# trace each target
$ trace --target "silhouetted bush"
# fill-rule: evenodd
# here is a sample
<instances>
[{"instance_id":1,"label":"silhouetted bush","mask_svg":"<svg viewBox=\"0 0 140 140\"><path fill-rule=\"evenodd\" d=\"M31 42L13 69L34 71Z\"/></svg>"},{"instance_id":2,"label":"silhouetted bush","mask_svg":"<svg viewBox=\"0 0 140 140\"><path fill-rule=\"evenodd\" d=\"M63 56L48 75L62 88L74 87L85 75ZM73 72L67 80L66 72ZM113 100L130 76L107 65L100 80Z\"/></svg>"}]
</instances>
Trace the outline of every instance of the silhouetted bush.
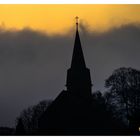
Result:
<instances>
[{"instance_id":1,"label":"silhouetted bush","mask_svg":"<svg viewBox=\"0 0 140 140\"><path fill-rule=\"evenodd\" d=\"M8 136L13 135L15 134L15 129L14 128L6 127L0 127L0 135L3 136L7 136L10 135Z\"/></svg>"},{"instance_id":2,"label":"silhouetted bush","mask_svg":"<svg viewBox=\"0 0 140 140\"><path fill-rule=\"evenodd\" d=\"M24 127L23 122L21 118L19 118L17 122L16 129L16 130L15 134L18 135L26 135L26 132Z\"/></svg>"},{"instance_id":3,"label":"silhouetted bush","mask_svg":"<svg viewBox=\"0 0 140 140\"><path fill-rule=\"evenodd\" d=\"M47 108L51 103L53 101L49 100L45 100L38 103L39 104L29 107L28 108L23 110L17 120L22 120L24 126L25 132L26 130L26 135L28 135L37 134L38 128L38 120L43 113L44 113Z\"/></svg>"}]
</instances>

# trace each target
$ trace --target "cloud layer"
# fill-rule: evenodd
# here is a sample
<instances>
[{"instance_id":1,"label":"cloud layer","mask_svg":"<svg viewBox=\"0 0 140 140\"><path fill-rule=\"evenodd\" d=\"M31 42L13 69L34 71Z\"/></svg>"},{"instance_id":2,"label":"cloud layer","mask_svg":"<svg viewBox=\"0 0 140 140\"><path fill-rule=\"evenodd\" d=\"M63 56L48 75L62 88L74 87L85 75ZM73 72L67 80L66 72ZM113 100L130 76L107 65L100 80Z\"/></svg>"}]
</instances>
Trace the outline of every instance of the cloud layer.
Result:
<instances>
[{"instance_id":1,"label":"cloud layer","mask_svg":"<svg viewBox=\"0 0 140 140\"><path fill-rule=\"evenodd\" d=\"M29 106L37 103L42 100L46 99L55 98L65 87L67 70L70 66L72 54L75 33L73 32L67 35L59 36L49 36L44 33L35 31L28 29L24 29L19 31L5 30L1 29L0 32L0 110L1 114L0 125L8 125L13 126L15 119L23 109ZM98 90L104 90L104 81L113 71L115 69L123 66L128 67L132 67L140 70L140 62L139 64L140 56L140 25L126 25L119 28L113 29L107 32L101 33L89 32L82 27L82 29L80 32L81 40L82 44L87 67L90 68L92 79L93 85L93 91Z\"/></svg>"}]
</instances>

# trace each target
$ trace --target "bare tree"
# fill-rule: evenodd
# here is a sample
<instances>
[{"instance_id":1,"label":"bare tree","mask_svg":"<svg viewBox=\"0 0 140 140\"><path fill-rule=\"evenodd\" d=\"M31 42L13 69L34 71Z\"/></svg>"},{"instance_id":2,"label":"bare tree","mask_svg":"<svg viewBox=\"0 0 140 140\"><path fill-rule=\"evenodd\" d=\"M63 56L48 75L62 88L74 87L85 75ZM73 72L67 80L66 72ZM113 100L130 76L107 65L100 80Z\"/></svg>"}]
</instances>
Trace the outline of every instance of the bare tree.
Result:
<instances>
[{"instance_id":1,"label":"bare tree","mask_svg":"<svg viewBox=\"0 0 140 140\"><path fill-rule=\"evenodd\" d=\"M36 134L36 133L38 130L38 121L40 117L45 111L52 101L50 100L45 100L38 103L39 104L29 107L28 108L23 110L18 118L19 119L17 120L22 119L23 124L26 131L27 136L29 133L29 135L32 134Z\"/></svg>"},{"instance_id":2,"label":"bare tree","mask_svg":"<svg viewBox=\"0 0 140 140\"><path fill-rule=\"evenodd\" d=\"M140 111L140 71L130 68L123 68L125 67L117 69L113 72L113 73L105 82L105 87L109 88L108 89L106 96L110 96L111 102L112 103L116 104L116 106L124 111L125 111L125 115L128 121L128 123L129 127L132 120L136 114L139 115L136 112Z\"/></svg>"}]
</instances>

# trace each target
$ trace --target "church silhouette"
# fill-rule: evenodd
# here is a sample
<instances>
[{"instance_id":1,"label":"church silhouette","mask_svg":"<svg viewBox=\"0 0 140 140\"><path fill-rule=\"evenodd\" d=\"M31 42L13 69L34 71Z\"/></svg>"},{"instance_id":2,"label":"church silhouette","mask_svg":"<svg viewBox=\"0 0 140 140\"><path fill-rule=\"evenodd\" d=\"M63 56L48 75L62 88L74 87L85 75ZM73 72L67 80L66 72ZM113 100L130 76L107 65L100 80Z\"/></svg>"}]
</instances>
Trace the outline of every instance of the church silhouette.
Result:
<instances>
[{"instance_id":1,"label":"church silhouette","mask_svg":"<svg viewBox=\"0 0 140 140\"><path fill-rule=\"evenodd\" d=\"M99 135L110 134L110 130L113 130L113 124L110 119L109 116L104 108L104 106L101 106L92 100L92 85L91 80L90 71L86 66L81 44L78 28L78 20L76 20L76 33L73 52L71 66L68 70L67 73L67 77L66 84L67 90L63 90L56 98L47 109L44 114L43 114L39 120L39 133L42 135Z\"/></svg>"}]
</instances>

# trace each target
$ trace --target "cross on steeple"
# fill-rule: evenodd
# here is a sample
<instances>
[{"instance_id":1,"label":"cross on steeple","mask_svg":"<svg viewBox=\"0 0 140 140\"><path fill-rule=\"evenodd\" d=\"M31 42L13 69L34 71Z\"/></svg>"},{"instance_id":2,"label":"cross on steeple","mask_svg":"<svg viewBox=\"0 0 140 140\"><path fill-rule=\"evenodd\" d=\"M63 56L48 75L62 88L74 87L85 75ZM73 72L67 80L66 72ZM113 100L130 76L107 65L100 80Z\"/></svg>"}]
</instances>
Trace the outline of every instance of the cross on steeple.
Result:
<instances>
[{"instance_id":1,"label":"cross on steeple","mask_svg":"<svg viewBox=\"0 0 140 140\"><path fill-rule=\"evenodd\" d=\"M78 23L79 17L77 16L75 17L76 23L76 28L78 31Z\"/></svg>"}]
</instances>

